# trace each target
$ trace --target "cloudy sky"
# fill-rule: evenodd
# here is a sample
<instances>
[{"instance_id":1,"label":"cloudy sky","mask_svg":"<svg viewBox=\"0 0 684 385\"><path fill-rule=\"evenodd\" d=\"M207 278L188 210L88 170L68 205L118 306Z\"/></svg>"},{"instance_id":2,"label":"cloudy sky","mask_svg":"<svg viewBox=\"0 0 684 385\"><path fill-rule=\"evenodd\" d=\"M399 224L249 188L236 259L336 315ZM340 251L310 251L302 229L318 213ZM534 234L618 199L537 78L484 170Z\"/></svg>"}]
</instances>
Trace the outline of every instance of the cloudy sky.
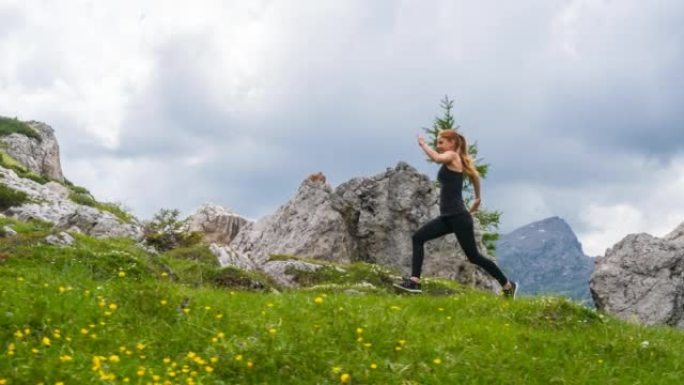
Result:
<instances>
[{"instance_id":1,"label":"cloudy sky","mask_svg":"<svg viewBox=\"0 0 684 385\"><path fill-rule=\"evenodd\" d=\"M480 154L492 168L483 185L483 205L503 211L502 232L557 214L569 222L589 255L599 255L628 233L647 232L661 237L684 220L684 2L678 0L448 1L427 0L169 1L54 1L0 0L0 115L47 122L54 128L61 148L62 166L67 179L90 189L99 200L121 202L140 218L149 218L161 208L179 208L185 216L205 202L214 202L252 219L269 214L292 196L303 179L312 172L323 171L333 187L353 177L377 174L403 160L434 178L437 168L426 163L414 137L440 113L439 102L446 93L455 101L455 117L464 134L479 145Z\"/></svg>"}]
</instances>

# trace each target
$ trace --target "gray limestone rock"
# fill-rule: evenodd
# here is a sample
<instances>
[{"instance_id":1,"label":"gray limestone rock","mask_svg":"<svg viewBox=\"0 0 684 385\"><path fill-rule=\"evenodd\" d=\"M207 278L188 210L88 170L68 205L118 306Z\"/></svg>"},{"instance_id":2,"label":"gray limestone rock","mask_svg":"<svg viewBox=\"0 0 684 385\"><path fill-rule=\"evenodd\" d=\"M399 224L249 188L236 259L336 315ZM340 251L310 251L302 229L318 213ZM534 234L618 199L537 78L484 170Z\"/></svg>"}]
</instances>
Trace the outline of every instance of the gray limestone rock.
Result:
<instances>
[{"instance_id":1,"label":"gray limestone rock","mask_svg":"<svg viewBox=\"0 0 684 385\"><path fill-rule=\"evenodd\" d=\"M663 324L680 327L684 327L684 246L678 233L674 232L664 238L657 238L645 233L629 235L607 251L605 256L596 258L594 271L590 283L591 293L597 308L610 312L622 319L640 322L649 325ZM681 224L677 229L682 229Z\"/></svg>"},{"instance_id":2,"label":"gray limestone rock","mask_svg":"<svg viewBox=\"0 0 684 385\"><path fill-rule=\"evenodd\" d=\"M14 236L18 234L17 233L14 229L7 225L3 227L3 236L8 237Z\"/></svg>"},{"instance_id":3,"label":"gray limestone rock","mask_svg":"<svg viewBox=\"0 0 684 385\"><path fill-rule=\"evenodd\" d=\"M198 231L203 233L203 240L208 243L214 243L229 244L245 224L249 223L249 221L225 208L215 204L207 203L198 209L194 214L187 218L186 222L188 227L188 231Z\"/></svg>"},{"instance_id":4,"label":"gray limestone rock","mask_svg":"<svg viewBox=\"0 0 684 385\"><path fill-rule=\"evenodd\" d=\"M52 128L44 123L33 121L25 122L38 133L42 140L39 140L22 134L16 133L4 136L0 136L0 141L4 143L5 151L11 156L32 171L53 180L64 182L60 161L59 146Z\"/></svg>"},{"instance_id":5,"label":"gray limestone rock","mask_svg":"<svg viewBox=\"0 0 684 385\"><path fill-rule=\"evenodd\" d=\"M274 254L281 254L301 256L332 261L349 262L350 254L348 250L349 242L343 219L331 206L330 201L331 187L324 182L305 180L300 186L296 195L293 199L281 207L273 214L253 223L246 225L238 234L230 245L239 253L246 255L258 265L262 265Z\"/></svg>"},{"instance_id":6,"label":"gray limestone rock","mask_svg":"<svg viewBox=\"0 0 684 385\"><path fill-rule=\"evenodd\" d=\"M55 235L50 235L46 237L45 241L50 244L57 245L63 245L70 246L75 242L74 238L67 233L65 232L60 232L59 234Z\"/></svg>"},{"instance_id":7,"label":"gray limestone rock","mask_svg":"<svg viewBox=\"0 0 684 385\"><path fill-rule=\"evenodd\" d=\"M216 256L221 267L232 266L244 270L254 270L257 268L254 262L245 256L240 254L233 250L233 248L228 245L221 245L213 243L209 246L209 250Z\"/></svg>"}]
</instances>

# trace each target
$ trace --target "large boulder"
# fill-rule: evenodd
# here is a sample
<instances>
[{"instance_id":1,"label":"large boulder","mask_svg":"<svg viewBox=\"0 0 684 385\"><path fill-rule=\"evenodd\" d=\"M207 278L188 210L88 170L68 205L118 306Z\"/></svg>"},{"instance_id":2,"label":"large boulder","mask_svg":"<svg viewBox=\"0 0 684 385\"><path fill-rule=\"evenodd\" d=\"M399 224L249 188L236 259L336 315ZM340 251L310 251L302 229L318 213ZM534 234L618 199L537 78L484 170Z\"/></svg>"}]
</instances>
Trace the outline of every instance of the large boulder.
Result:
<instances>
[{"instance_id":1,"label":"large boulder","mask_svg":"<svg viewBox=\"0 0 684 385\"><path fill-rule=\"evenodd\" d=\"M244 227L230 245L239 253L247 254L258 265L263 265L270 260L270 255L281 254L346 263L357 261L365 261L390 267L408 273L411 265L411 236L420 226L438 215L438 192L430 178L417 172L415 168L401 161L397 166L375 176L356 178L340 185L334 190L320 177L310 177L301 184L294 198L281 207L273 214ZM489 290L496 290L499 284L476 266L468 262L454 235L451 234L426 244L426 255L424 263L424 275L444 277ZM486 250L482 242L482 233L476 220L476 237L482 253Z\"/></svg>"},{"instance_id":2,"label":"large boulder","mask_svg":"<svg viewBox=\"0 0 684 385\"><path fill-rule=\"evenodd\" d=\"M273 254L284 254L349 263L351 259L349 234L345 233L345 223L341 215L333 209L330 203L332 188L322 180L306 179L300 186L294 198L281 207L273 214L253 223L246 225L238 234L230 245L239 253L248 255L257 265L264 265Z\"/></svg>"},{"instance_id":3,"label":"large boulder","mask_svg":"<svg viewBox=\"0 0 684 385\"><path fill-rule=\"evenodd\" d=\"M614 314L622 319L640 322L649 325L663 324L680 327L684 327L684 223L664 238L658 238L645 233L629 235L607 251L605 256L596 258L594 271L590 281L590 288L596 307Z\"/></svg>"},{"instance_id":4,"label":"large boulder","mask_svg":"<svg viewBox=\"0 0 684 385\"><path fill-rule=\"evenodd\" d=\"M64 178L61 167L59 149L58 143L54 134L54 130L48 125L44 123L35 121L24 122L39 134L41 139L34 138L18 133L14 133L4 136L0 136L0 140L3 144L4 150L11 156L35 173L60 182L64 182Z\"/></svg>"},{"instance_id":5,"label":"large boulder","mask_svg":"<svg viewBox=\"0 0 684 385\"><path fill-rule=\"evenodd\" d=\"M186 220L188 231L200 231L203 235L203 240L208 243L217 243L226 245L230 243L244 225L250 222L242 217L221 206L209 203L202 206Z\"/></svg>"}]
</instances>

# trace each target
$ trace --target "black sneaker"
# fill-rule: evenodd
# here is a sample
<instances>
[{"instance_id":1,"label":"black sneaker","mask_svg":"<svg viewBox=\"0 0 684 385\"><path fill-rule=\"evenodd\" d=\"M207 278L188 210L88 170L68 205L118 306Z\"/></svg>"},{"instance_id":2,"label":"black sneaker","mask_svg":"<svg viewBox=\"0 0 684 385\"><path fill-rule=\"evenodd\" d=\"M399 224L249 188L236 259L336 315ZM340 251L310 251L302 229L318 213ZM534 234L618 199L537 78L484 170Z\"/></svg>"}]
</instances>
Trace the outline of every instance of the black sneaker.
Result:
<instances>
[{"instance_id":1,"label":"black sneaker","mask_svg":"<svg viewBox=\"0 0 684 385\"><path fill-rule=\"evenodd\" d=\"M393 284L394 287L398 289L412 293L422 293L421 287L420 283L416 283L416 282L407 277L404 277L401 283L396 284L398 283Z\"/></svg>"},{"instance_id":2,"label":"black sneaker","mask_svg":"<svg viewBox=\"0 0 684 385\"><path fill-rule=\"evenodd\" d=\"M516 295L519 288L519 284L516 282L511 281L512 287L509 289L502 289L503 295L504 297L514 299L516 298Z\"/></svg>"}]
</instances>

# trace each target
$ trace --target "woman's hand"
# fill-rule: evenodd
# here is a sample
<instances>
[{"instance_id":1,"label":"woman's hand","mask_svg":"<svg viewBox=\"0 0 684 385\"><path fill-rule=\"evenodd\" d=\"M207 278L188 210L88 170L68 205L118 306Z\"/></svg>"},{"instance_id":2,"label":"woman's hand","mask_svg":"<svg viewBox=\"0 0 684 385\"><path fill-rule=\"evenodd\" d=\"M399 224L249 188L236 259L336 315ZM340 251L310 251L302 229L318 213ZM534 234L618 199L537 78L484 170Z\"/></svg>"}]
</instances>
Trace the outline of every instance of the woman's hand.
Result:
<instances>
[{"instance_id":1,"label":"woman's hand","mask_svg":"<svg viewBox=\"0 0 684 385\"><path fill-rule=\"evenodd\" d=\"M425 140L422 135L417 135L417 138L419 146L422 147L425 145Z\"/></svg>"},{"instance_id":2,"label":"woman's hand","mask_svg":"<svg viewBox=\"0 0 684 385\"><path fill-rule=\"evenodd\" d=\"M475 198L472 202L473 202L469 211L471 214L475 213L478 209L480 205L481 201L479 198Z\"/></svg>"}]
</instances>

